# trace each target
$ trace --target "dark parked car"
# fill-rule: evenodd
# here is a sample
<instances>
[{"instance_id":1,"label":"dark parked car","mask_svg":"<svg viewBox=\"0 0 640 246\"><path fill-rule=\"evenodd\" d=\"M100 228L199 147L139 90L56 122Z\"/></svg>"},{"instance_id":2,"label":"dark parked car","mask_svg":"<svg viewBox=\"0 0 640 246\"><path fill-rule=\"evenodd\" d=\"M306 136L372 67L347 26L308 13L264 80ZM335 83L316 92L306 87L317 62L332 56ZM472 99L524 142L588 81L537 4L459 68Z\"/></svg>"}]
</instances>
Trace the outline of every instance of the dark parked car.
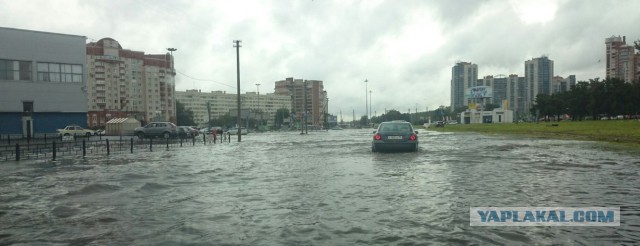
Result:
<instances>
[{"instance_id":1,"label":"dark parked car","mask_svg":"<svg viewBox=\"0 0 640 246\"><path fill-rule=\"evenodd\" d=\"M388 122L381 122L376 132L375 130L372 142L372 152L387 151L410 151L414 152L418 151L418 132L414 131L413 127L409 122L403 121L392 121Z\"/></svg>"},{"instance_id":2,"label":"dark parked car","mask_svg":"<svg viewBox=\"0 0 640 246\"><path fill-rule=\"evenodd\" d=\"M134 133L139 138L141 139L155 137L160 137L167 138L176 137L178 133L176 125L170 122L152 122L143 127L135 128Z\"/></svg>"},{"instance_id":3,"label":"dark parked car","mask_svg":"<svg viewBox=\"0 0 640 246\"><path fill-rule=\"evenodd\" d=\"M196 136L197 136L198 131L188 126L178 126L177 129L177 134L179 138L192 138Z\"/></svg>"}]
</instances>

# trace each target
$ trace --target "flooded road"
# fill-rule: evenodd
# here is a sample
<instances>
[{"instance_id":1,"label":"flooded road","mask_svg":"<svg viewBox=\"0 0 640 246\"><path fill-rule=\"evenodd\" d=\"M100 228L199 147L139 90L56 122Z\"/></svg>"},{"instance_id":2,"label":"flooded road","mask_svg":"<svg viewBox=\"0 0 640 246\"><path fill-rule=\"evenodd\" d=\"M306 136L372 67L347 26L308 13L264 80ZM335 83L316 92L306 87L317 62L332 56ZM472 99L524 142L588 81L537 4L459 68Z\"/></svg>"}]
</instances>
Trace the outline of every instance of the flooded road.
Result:
<instances>
[{"instance_id":1,"label":"flooded road","mask_svg":"<svg viewBox=\"0 0 640 246\"><path fill-rule=\"evenodd\" d=\"M301 134L295 132L251 134L241 137L244 141L146 152L49 161L9 162L0 163L0 245L11 244L173 245L190 244L215 245L223 244L262 245L443 244L610 244L640 242L640 154L609 149L605 144L590 142L519 138L508 136L489 136L472 133L454 133L420 132L420 151L416 153L371 153L369 130L344 130ZM469 207L567 207L621 206L621 227L469 227Z\"/></svg>"}]
</instances>

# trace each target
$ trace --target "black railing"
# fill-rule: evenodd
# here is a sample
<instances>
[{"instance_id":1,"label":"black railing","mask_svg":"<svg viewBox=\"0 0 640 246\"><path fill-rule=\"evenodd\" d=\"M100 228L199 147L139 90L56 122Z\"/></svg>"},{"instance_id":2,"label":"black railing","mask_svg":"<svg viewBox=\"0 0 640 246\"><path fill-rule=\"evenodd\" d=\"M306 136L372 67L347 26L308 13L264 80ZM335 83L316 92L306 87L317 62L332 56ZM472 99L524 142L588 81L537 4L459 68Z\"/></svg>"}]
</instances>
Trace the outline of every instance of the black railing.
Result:
<instances>
[{"instance_id":1,"label":"black railing","mask_svg":"<svg viewBox=\"0 0 640 246\"><path fill-rule=\"evenodd\" d=\"M152 138L140 139L132 136L106 137L101 136L64 138L52 135L41 135L37 137L28 138L15 135L8 136L4 135L0 140L0 161L15 161L35 159L55 159L62 156L76 156L83 157L89 155L109 155L128 152L130 153L154 151L154 147L164 147L168 150L172 148L210 144L214 144L223 140L220 136L215 139L210 135L204 135L191 138Z\"/></svg>"}]
</instances>

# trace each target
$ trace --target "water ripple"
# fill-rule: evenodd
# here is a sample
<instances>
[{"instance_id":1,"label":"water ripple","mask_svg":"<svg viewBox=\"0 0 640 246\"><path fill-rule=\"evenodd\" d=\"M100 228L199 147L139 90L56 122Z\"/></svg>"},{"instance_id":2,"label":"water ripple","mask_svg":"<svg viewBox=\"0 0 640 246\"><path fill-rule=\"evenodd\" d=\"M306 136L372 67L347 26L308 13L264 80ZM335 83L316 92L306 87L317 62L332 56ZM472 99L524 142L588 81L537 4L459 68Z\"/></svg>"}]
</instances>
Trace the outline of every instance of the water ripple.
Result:
<instances>
[{"instance_id":1,"label":"water ripple","mask_svg":"<svg viewBox=\"0 0 640 246\"><path fill-rule=\"evenodd\" d=\"M64 159L57 162L41 162L0 165L0 221L9 223L0 223L0 244L95 245L132 244L155 245L413 245L433 244L452 245L597 244L633 244L640 240L640 196L638 154L601 147L599 143L480 135L472 133L440 133L420 130L421 144L419 153L370 153L371 129L354 130L311 132L304 136L296 132L249 134L241 142L201 145L109 156L108 158ZM618 228L536 227L469 227L469 208L483 206L621 206L622 224Z\"/></svg>"}]
</instances>

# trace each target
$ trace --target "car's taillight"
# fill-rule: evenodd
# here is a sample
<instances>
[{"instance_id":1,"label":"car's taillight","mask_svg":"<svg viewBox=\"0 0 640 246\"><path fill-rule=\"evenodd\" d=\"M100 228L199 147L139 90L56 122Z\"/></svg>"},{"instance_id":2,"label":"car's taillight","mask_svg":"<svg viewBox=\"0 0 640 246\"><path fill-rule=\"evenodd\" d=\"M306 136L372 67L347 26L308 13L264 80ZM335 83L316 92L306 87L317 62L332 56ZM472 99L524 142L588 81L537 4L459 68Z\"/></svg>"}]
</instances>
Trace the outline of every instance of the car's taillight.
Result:
<instances>
[{"instance_id":1,"label":"car's taillight","mask_svg":"<svg viewBox=\"0 0 640 246\"><path fill-rule=\"evenodd\" d=\"M375 140L381 140L381 135L380 134L376 134L374 137Z\"/></svg>"},{"instance_id":2,"label":"car's taillight","mask_svg":"<svg viewBox=\"0 0 640 246\"><path fill-rule=\"evenodd\" d=\"M411 134L413 135L410 135L409 139L410 141L414 141L417 140L417 136L415 134Z\"/></svg>"}]
</instances>

